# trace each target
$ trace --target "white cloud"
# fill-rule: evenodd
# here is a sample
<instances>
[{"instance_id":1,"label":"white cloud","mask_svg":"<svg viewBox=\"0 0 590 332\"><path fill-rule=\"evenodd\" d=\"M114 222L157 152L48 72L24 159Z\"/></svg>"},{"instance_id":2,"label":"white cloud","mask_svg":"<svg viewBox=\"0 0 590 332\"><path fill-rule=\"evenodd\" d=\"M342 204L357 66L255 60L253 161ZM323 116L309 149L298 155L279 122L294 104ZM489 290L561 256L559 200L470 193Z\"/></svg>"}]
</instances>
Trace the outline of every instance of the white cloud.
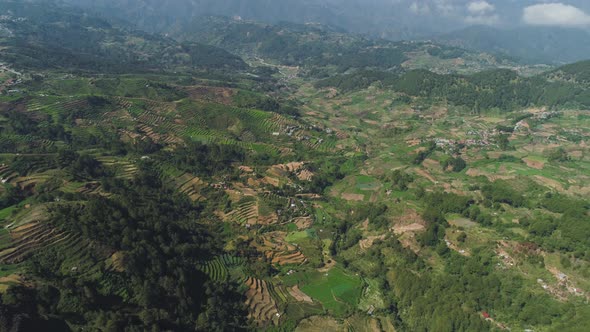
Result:
<instances>
[{"instance_id":1,"label":"white cloud","mask_svg":"<svg viewBox=\"0 0 590 332\"><path fill-rule=\"evenodd\" d=\"M477 1L473 1L466 4L467 12L469 13L465 18L464 16L464 21L469 24L488 25L493 25L498 24L500 20L499 16L495 12L495 6L486 1L479 0Z\"/></svg>"},{"instance_id":2,"label":"white cloud","mask_svg":"<svg viewBox=\"0 0 590 332\"><path fill-rule=\"evenodd\" d=\"M480 15L489 12L493 12L495 9L494 5L491 4L486 1L473 1L475 2L470 2L467 6L467 10L471 13Z\"/></svg>"},{"instance_id":3,"label":"white cloud","mask_svg":"<svg viewBox=\"0 0 590 332\"><path fill-rule=\"evenodd\" d=\"M410 11L411 11L416 14L426 14L430 13L430 8L428 4L420 4L417 2L413 2L410 6Z\"/></svg>"},{"instance_id":4,"label":"white cloud","mask_svg":"<svg viewBox=\"0 0 590 332\"><path fill-rule=\"evenodd\" d=\"M523 14L523 20L526 24L533 25L560 26L578 27L590 26L590 16L579 8L569 5L561 3L548 3L546 4L539 4L530 6L525 8Z\"/></svg>"},{"instance_id":5,"label":"white cloud","mask_svg":"<svg viewBox=\"0 0 590 332\"><path fill-rule=\"evenodd\" d=\"M455 4L454 5L453 0L433 0L433 3L436 8L437 13L443 15L447 16L455 14L457 12L457 8Z\"/></svg>"}]
</instances>

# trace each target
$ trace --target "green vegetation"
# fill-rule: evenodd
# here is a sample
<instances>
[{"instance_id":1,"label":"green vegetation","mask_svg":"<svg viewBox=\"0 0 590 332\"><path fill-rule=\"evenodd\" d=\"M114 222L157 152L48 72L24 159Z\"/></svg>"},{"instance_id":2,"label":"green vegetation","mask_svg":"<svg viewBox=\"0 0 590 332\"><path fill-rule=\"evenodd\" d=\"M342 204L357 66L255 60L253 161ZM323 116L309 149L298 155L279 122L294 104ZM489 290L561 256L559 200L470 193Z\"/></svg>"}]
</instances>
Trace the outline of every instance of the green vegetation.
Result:
<instances>
[{"instance_id":1,"label":"green vegetation","mask_svg":"<svg viewBox=\"0 0 590 332\"><path fill-rule=\"evenodd\" d=\"M553 106L566 104L586 106L590 106L590 96L586 87L567 81L560 82L549 81L542 75L530 78L519 77L517 73L509 70L497 69L470 75L441 75L425 70L416 70L407 72L400 75L385 73L361 71L351 74L333 77L320 81L315 84L317 88L334 87L345 92L366 88L374 82L378 82L395 90L414 97L440 98L459 106L464 106L477 112L495 108L505 110L513 110L520 107L544 105ZM587 66L588 62L578 64L582 67Z\"/></svg>"},{"instance_id":2,"label":"green vegetation","mask_svg":"<svg viewBox=\"0 0 590 332\"><path fill-rule=\"evenodd\" d=\"M15 19L9 21L10 37L1 39L2 50L1 54L2 58L20 68L24 67L38 70L53 69L128 73L132 71L149 71L163 66L168 68L181 67L197 67L208 68L225 67L229 69L243 69L247 66L240 58L218 48L206 45L190 43L177 43L170 39L139 33L133 33L113 26L105 20L85 16L75 9L68 10L45 4L28 4L9 2L3 2L0 6L3 12L12 12ZM29 20L15 20L23 17ZM29 38L32 34L36 38Z\"/></svg>"},{"instance_id":3,"label":"green vegetation","mask_svg":"<svg viewBox=\"0 0 590 332\"><path fill-rule=\"evenodd\" d=\"M590 178L587 62L569 65L529 78L503 68L478 72L489 59L474 64L472 52L428 43L371 41L316 25L268 24L211 17L171 32L178 40L146 33L51 4L4 2L0 5L8 14L0 18L1 38L0 57L6 77L0 87L0 330L213 331L324 329L424 331L572 330L589 325L587 297L590 292ZM453 63L465 58L461 71Z\"/></svg>"},{"instance_id":4,"label":"green vegetation","mask_svg":"<svg viewBox=\"0 0 590 332\"><path fill-rule=\"evenodd\" d=\"M334 268L324 273L316 273L312 276L308 277L307 282L301 289L313 298L319 300L328 311L337 316L341 316L347 313L347 308L353 307L357 305L361 293L362 285L360 278L346 274L341 268Z\"/></svg>"}]
</instances>

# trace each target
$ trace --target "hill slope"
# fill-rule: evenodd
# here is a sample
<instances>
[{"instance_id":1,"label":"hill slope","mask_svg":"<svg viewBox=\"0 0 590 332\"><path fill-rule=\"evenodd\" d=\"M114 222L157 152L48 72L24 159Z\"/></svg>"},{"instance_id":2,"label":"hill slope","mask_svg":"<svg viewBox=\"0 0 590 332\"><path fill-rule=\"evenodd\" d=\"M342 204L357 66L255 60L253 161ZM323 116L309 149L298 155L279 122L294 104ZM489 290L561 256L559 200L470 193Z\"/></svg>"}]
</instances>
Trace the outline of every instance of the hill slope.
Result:
<instances>
[{"instance_id":1,"label":"hill slope","mask_svg":"<svg viewBox=\"0 0 590 332\"><path fill-rule=\"evenodd\" d=\"M103 20L85 15L77 10L46 5L6 1L1 1L0 10L5 13L0 22L0 43L2 47L0 58L19 67L43 69L65 67L69 70L73 69L109 71L157 70L162 68L189 67L243 69L247 67L241 59L223 50L211 46L192 43L180 44L170 39L115 27Z\"/></svg>"},{"instance_id":2,"label":"hill slope","mask_svg":"<svg viewBox=\"0 0 590 332\"><path fill-rule=\"evenodd\" d=\"M44 7L28 7L27 34L12 36L19 22L12 12L3 35L12 54L35 46L40 55L24 62L12 55L0 67L0 331L179 331L306 330L393 331L582 330L590 324L590 223L590 123L587 78L589 62L577 63L529 78L502 67L474 74L444 74L414 68L421 56L457 62L457 49L428 43L387 43L385 54L405 45L401 67L381 59L379 45L323 28L287 24L268 26L250 22L234 23L242 30L219 23L219 35L205 27L206 41L242 52L254 66L245 71L229 69L217 71L211 62L199 65L181 55L178 61L156 51L171 40L98 24L102 21L83 14L48 22ZM99 58L98 65L74 62L94 50L89 43L75 42L79 35L132 56L145 55L145 62L121 57L123 65L111 72ZM374 55L354 65L334 60L339 50ZM349 71L320 80L280 64L291 63L332 76L340 67ZM60 48L67 56L43 61L42 54L55 54L50 39L64 40ZM260 47L269 41L295 41L289 50ZM133 43L140 35L145 53Z\"/></svg>"},{"instance_id":3,"label":"hill slope","mask_svg":"<svg viewBox=\"0 0 590 332\"><path fill-rule=\"evenodd\" d=\"M539 62L544 63L566 63L588 59L590 52L590 33L581 29L553 28L534 27L528 28L498 29L490 27L477 26L470 27L434 38L437 40L452 45L485 52L505 54L514 57L533 63Z\"/></svg>"},{"instance_id":4,"label":"hill slope","mask_svg":"<svg viewBox=\"0 0 590 332\"><path fill-rule=\"evenodd\" d=\"M348 34L328 26L317 24L309 24L279 23L272 25L251 21L238 20L221 17L201 17L190 22L176 25L168 30L169 34L180 40L196 41L217 46L248 57L254 55L286 65L310 67L332 67L339 73L351 69L360 69L373 68L384 70L404 68L411 69L424 68L442 73L457 72L475 72L485 69L495 68L499 66L509 68L528 71L529 69L519 65L509 58L465 50L461 48L443 45L431 42L392 42L380 39L369 39L358 35Z\"/></svg>"}]
</instances>

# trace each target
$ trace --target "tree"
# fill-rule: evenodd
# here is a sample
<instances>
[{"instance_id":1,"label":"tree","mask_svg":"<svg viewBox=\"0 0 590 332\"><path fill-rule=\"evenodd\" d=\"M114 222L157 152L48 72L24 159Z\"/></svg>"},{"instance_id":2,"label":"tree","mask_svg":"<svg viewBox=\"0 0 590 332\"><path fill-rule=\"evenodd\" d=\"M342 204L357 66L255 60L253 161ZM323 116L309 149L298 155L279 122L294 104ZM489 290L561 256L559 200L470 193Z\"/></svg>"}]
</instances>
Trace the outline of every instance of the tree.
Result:
<instances>
[{"instance_id":1,"label":"tree","mask_svg":"<svg viewBox=\"0 0 590 332\"><path fill-rule=\"evenodd\" d=\"M561 147L559 148L551 151L548 156L548 160L554 162L554 161L561 162L565 162L570 160L570 158L564 148Z\"/></svg>"},{"instance_id":2,"label":"tree","mask_svg":"<svg viewBox=\"0 0 590 332\"><path fill-rule=\"evenodd\" d=\"M464 243L467 237L466 233L463 232L458 235L457 240L462 243Z\"/></svg>"},{"instance_id":3,"label":"tree","mask_svg":"<svg viewBox=\"0 0 590 332\"><path fill-rule=\"evenodd\" d=\"M510 136L503 134L501 134L497 136L497 142L501 150L508 150L510 146L509 137Z\"/></svg>"}]
</instances>

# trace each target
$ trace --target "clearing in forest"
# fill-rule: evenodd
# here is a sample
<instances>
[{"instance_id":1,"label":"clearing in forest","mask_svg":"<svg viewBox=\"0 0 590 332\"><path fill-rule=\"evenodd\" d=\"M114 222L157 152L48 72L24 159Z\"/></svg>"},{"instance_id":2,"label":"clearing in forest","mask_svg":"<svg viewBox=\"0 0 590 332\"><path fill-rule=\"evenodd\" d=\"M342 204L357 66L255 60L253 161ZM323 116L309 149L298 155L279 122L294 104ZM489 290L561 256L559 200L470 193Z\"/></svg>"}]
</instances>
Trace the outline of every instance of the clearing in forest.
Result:
<instances>
[{"instance_id":1,"label":"clearing in forest","mask_svg":"<svg viewBox=\"0 0 590 332\"><path fill-rule=\"evenodd\" d=\"M345 273L341 268L336 267L326 272L316 272L310 277L310 281L301 287L301 290L313 298L319 300L327 310L331 312L336 316L341 316L345 314L347 308L356 306L361 295L362 289L362 282L360 277Z\"/></svg>"}]
</instances>

